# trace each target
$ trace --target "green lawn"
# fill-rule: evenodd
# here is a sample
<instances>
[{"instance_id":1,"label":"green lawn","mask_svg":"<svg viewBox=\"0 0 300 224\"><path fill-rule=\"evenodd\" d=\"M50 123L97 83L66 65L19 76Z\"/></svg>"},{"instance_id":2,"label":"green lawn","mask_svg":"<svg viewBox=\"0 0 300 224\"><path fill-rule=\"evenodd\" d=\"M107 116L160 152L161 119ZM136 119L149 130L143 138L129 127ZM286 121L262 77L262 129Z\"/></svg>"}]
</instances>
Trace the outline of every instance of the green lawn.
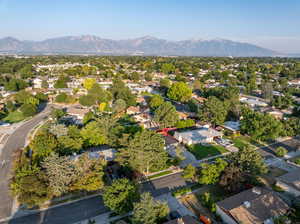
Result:
<instances>
[{"instance_id":1,"label":"green lawn","mask_svg":"<svg viewBox=\"0 0 300 224\"><path fill-rule=\"evenodd\" d=\"M237 148L242 148L246 146L246 145L251 143L249 143L250 139L248 137L244 136L240 136L233 138L232 141Z\"/></svg>"},{"instance_id":2,"label":"green lawn","mask_svg":"<svg viewBox=\"0 0 300 224\"><path fill-rule=\"evenodd\" d=\"M214 156L228 152L225 148L219 145L211 145L207 146L199 144L197 144L189 147L189 150L198 160L213 156Z\"/></svg>"},{"instance_id":3,"label":"green lawn","mask_svg":"<svg viewBox=\"0 0 300 224\"><path fill-rule=\"evenodd\" d=\"M3 120L10 123L14 123L24 120L25 118L22 112L15 110L17 111L11 112L7 115L9 116L6 116Z\"/></svg>"},{"instance_id":4,"label":"green lawn","mask_svg":"<svg viewBox=\"0 0 300 224\"><path fill-rule=\"evenodd\" d=\"M157 178L162 176L167 175L172 173L172 171L168 170L166 171L165 171L152 175L147 177L148 179L152 179Z\"/></svg>"},{"instance_id":5,"label":"green lawn","mask_svg":"<svg viewBox=\"0 0 300 224\"><path fill-rule=\"evenodd\" d=\"M299 165L300 165L300 156L296 156L298 157L291 158L290 161L291 161Z\"/></svg>"}]
</instances>

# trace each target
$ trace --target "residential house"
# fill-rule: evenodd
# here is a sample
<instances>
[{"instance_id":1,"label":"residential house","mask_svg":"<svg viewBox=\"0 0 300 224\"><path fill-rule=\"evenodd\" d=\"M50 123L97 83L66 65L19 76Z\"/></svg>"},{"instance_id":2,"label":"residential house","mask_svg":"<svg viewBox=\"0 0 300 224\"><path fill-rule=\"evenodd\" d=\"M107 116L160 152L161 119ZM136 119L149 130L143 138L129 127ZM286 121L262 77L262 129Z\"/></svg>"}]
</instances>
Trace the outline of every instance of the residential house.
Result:
<instances>
[{"instance_id":1,"label":"residential house","mask_svg":"<svg viewBox=\"0 0 300 224\"><path fill-rule=\"evenodd\" d=\"M273 108L268 108L268 109L264 111L264 112L273 116L276 118L281 120L282 118L283 120L284 115L284 114L285 113L280 110Z\"/></svg>"},{"instance_id":2,"label":"residential house","mask_svg":"<svg viewBox=\"0 0 300 224\"><path fill-rule=\"evenodd\" d=\"M257 97L250 96L246 96L244 95L240 97L240 102L248 104L249 106L253 108L256 107L265 107L269 105L262 99Z\"/></svg>"},{"instance_id":3,"label":"residential house","mask_svg":"<svg viewBox=\"0 0 300 224\"><path fill-rule=\"evenodd\" d=\"M189 215L185 215L187 216L183 216L183 217L172 220L169 221L164 223L165 224L200 224L200 223L198 220L193 217Z\"/></svg>"},{"instance_id":4,"label":"residential house","mask_svg":"<svg viewBox=\"0 0 300 224\"><path fill-rule=\"evenodd\" d=\"M228 198L222 201L216 203L216 213L220 216L224 223L229 224L237 224L241 223L246 224L261 224L263 223L268 224L273 223L272 219L282 215L285 215L289 209L289 206L280 198L276 194L276 193L267 189L259 187L254 187L254 188L246 190Z\"/></svg>"},{"instance_id":5,"label":"residential house","mask_svg":"<svg viewBox=\"0 0 300 224\"><path fill-rule=\"evenodd\" d=\"M237 133L240 129L240 122L238 121L227 121L221 126L224 128L227 130L228 130L233 133Z\"/></svg>"},{"instance_id":6,"label":"residential house","mask_svg":"<svg viewBox=\"0 0 300 224\"><path fill-rule=\"evenodd\" d=\"M287 192L288 192L296 197L300 196L300 168L295 170L294 170L276 178L276 185L280 187Z\"/></svg>"},{"instance_id":7,"label":"residential house","mask_svg":"<svg viewBox=\"0 0 300 224\"><path fill-rule=\"evenodd\" d=\"M141 113L141 108L138 106L131 106L127 108L126 113L129 115L135 115Z\"/></svg>"},{"instance_id":8,"label":"residential house","mask_svg":"<svg viewBox=\"0 0 300 224\"><path fill-rule=\"evenodd\" d=\"M83 78L77 79L79 78L74 78L69 82L67 84L68 88L72 88L72 89L76 88L74 89L79 89L81 86L82 88Z\"/></svg>"},{"instance_id":9,"label":"residential house","mask_svg":"<svg viewBox=\"0 0 300 224\"><path fill-rule=\"evenodd\" d=\"M212 128L206 127L200 127L202 128L186 131L182 132L176 131L174 135L174 138L178 140L178 141L188 145L197 144L199 144L212 143L216 137L221 137L222 135L222 133Z\"/></svg>"},{"instance_id":10,"label":"residential house","mask_svg":"<svg viewBox=\"0 0 300 224\"><path fill-rule=\"evenodd\" d=\"M102 88L106 90L111 87L111 86L113 82L111 81L100 81L102 82L98 82L98 83Z\"/></svg>"},{"instance_id":11,"label":"residential house","mask_svg":"<svg viewBox=\"0 0 300 224\"><path fill-rule=\"evenodd\" d=\"M34 78L33 81L33 87L37 89L38 89L42 88L42 84L43 80L40 78Z\"/></svg>"},{"instance_id":12,"label":"residential house","mask_svg":"<svg viewBox=\"0 0 300 224\"><path fill-rule=\"evenodd\" d=\"M87 152L90 159L97 159L101 158L105 160L106 161L112 161L114 160L116 156L116 152L117 152L114 148L110 148L110 147L105 145L103 146L95 147L87 149ZM71 156L71 159L76 160L81 156L83 155L81 154L77 155L75 155Z\"/></svg>"},{"instance_id":13,"label":"residential house","mask_svg":"<svg viewBox=\"0 0 300 224\"><path fill-rule=\"evenodd\" d=\"M53 89L56 81L57 81L58 78L56 77L52 77L54 78L50 78L46 81L48 82L48 87L51 89Z\"/></svg>"},{"instance_id":14,"label":"residential house","mask_svg":"<svg viewBox=\"0 0 300 224\"><path fill-rule=\"evenodd\" d=\"M186 120L187 119L189 115L187 113L181 112L177 112L178 115L180 119Z\"/></svg>"},{"instance_id":15,"label":"residential house","mask_svg":"<svg viewBox=\"0 0 300 224\"><path fill-rule=\"evenodd\" d=\"M77 105L73 105L67 108L66 110L67 114L68 114L75 117L80 120L82 120L85 114L89 112L89 109L85 108L78 104Z\"/></svg>"},{"instance_id":16,"label":"residential house","mask_svg":"<svg viewBox=\"0 0 300 224\"><path fill-rule=\"evenodd\" d=\"M291 86L300 86L300 78L296 79L293 80L289 81L288 80L288 85Z\"/></svg>"}]
</instances>

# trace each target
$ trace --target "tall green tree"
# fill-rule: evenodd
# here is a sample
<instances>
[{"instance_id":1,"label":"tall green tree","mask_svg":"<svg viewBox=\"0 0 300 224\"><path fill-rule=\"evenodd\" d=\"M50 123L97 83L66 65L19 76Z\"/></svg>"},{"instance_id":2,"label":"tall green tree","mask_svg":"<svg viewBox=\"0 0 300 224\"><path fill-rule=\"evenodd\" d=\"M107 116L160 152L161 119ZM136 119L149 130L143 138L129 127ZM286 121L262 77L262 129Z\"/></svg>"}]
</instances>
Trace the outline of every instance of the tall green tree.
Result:
<instances>
[{"instance_id":1,"label":"tall green tree","mask_svg":"<svg viewBox=\"0 0 300 224\"><path fill-rule=\"evenodd\" d=\"M123 214L128 212L132 210L133 208L133 203L137 201L139 198L138 189L136 185L125 178L121 178L123 179L117 179L113 181L111 185L104 188L103 198L104 202L105 205L113 211L119 214Z\"/></svg>"},{"instance_id":2,"label":"tall green tree","mask_svg":"<svg viewBox=\"0 0 300 224\"><path fill-rule=\"evenodd\" d=\"M147 193L143 193L141 196L140 202L134 203L133 216L133 223L136 224L155 224L160 222L165 218L166 218L169 212L169 208L167 204L166 203L157 201L153 199L153 198L148 191Z\"/></svg>"},{"instance_id":3,"label":"tall green tree","mask_svg":"<svg viewBox=\"0 0 300 224\"><path fill-rule=\"evenodd\" d=\"M85 143L89 146L95 146L105 144L107 141L107 134L106 130L103 126L103 125L95 121L91 121L82 129L81 130L81 135Z\"/></svg>"},{"instance_id":4,"label":"tall green tree","mask_svg":"<svg viewBox=\"0 0 300 224\"><path fill-rule=\"evenodd\" d=\"M158 123L159 123L160 127L162 128L171 127L175 126L178 121L179 121L179 117L175 107L169 102L165 102L156 109L154 113L154 121Z\"/></svg>"},{"instance_id":5,"label":"tall green tree","mask_svg":"<svg viewBox=\"0 0 300 224\"><path fill-rule=\"evenodd\" d=\"M217 159L216 159L215 163L211 164L206 163L202 164L201 165L200 177L199 180L200 184L214 184L218 182L221 174L224 170L228 164L225 160L219 158Z\"/></svg>"},{"instance_id":6,"label":"tall green tree","mask_svg":"<svg viewBox=\"0 0 300 224\"><path fill-rule=\"evenodd\" d=\"M152 110L154 110L163 104L164 102L163 97L158 94L156 94L152 96L149 102L149 105Z\"/></svg>"},{"instance_id":7,"label":"tall green tree","mask_svg":"<svg viewBox=\"0 0 300 224\"><path fill-rule=\"evenodd\" d=\"M202 120L213 123L215 125L224 123L225 120L228 113L228 104L226 101L222 101L215 97L216 96L212 96L208 98L200 108L198 115L200 118Z\"/></svg>"},{"instance_id":8,"label":"tall green tree","mask_svg":"<svg viewBox=\"0 0 300 224\"><path fill-rule=\"evenodd\" d=\"M45 158L45 159L42 164L42 166L45 170L47 178L48 182L49 180L49 185L54 195L59 196L68 191L70 186L71 186L72 182L76 180L78 176L78 174L74 161L70 160L70 158L62 156L60 158L57 154L53 153L52 154Z\"/></svg>"},{"instance_id":9,"label":"tall green tree","mask_svg":"<svg viewBox=\"0 0 300 224\"><path fill-rule=\"evenodd\" d=\"M122 99L126 102L127 106L135 106L136 104L136 99L135 95L133 95L130 89L126 86L125 85L122 80L118 79L114 79L113 82L112 87L108 90L110 91L112 95L114 100L121 99Z\"/></svg>"},{"instance_id":10,"label":"tall green tree","mask_svg":"<svg viewBox=\"0 0 300 224\"><path fill-rule=\"evenodd\" d=\"M172 85L168 91L167 95L170 99L181 102L186 102L191 99L192 94L192 90L191 89L186 83L182 82L177 82L173 84Z\"/></svg>"},{"instance_id":11,"label":"tall green tree","mask_svg":"<svg viewBox=\"0 0 300 224\"><path fill-rule=\"evenodd\" d=\"M234 153L229 156L230 163L235 166L240 168L244 173L252 175L259 175L267 172L267 168L262 157L259 153L254 147L246 146L242 148L236 153Z\"/></svg>"},{"instance_id":12,"label":"tall green tree","mask_svg":"<svg viewBox=\"0 0 300 224\"><path fill-rule=\"evenodd\" d=\"M258 140L262 140L275 139L280 136L283 132L283 127L282 123L271 115L267 114L263 114L258 112L253 111L247 108L244 108L242 114L243 118L241 121L241 132L249 135L253 138Z\"/></svg>"},{"instance_id":13,"label":"tall green tree","mask_svg":"<svg viewBox=\"0 0 300 224\"><path fill-rule=\"evenodd\" d=\"M33 152L33 158L36 160L40 160L48 156L57 149L58 145L57 138L56 140L55 136L47 131L42 131L37 133L32 141L31 140L30 147Z\"/></svg>"},{"instance_id":14,"label":"tall green tree","mask_svg":"<svg viewBox=\"0 0 300 224\"><path fill-rule=\"evenodd\" d=\"M165 168L167 163L167 153L164 148L164 141L160 135L152 131L147 130L143 130L143 131L136 133L133 138L129 142L129 146L123 149L120 149L117 160L121 162L122 164L127 165L141 173L147 173Z\"/></svg>"}]
</instances>

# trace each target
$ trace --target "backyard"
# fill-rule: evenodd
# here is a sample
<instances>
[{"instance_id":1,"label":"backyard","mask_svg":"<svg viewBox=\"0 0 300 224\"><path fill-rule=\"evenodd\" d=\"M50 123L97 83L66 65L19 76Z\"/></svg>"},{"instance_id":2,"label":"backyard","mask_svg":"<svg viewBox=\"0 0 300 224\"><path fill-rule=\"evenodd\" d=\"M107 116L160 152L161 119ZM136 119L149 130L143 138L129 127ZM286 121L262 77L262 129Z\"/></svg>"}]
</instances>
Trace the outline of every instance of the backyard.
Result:
<instances>
[{"instance_id":1,"label":"backyard","mask_svg":"<svg viewBox=\"0 0 300 224\"><path fill-rule=\"evenodd\" d=\"M199 160L210 157L222 154L228 152L223 146L217 145L205 145L197 144L189 147L188 150L195 156L197 160Z\"/></svg>"}]
</instances>

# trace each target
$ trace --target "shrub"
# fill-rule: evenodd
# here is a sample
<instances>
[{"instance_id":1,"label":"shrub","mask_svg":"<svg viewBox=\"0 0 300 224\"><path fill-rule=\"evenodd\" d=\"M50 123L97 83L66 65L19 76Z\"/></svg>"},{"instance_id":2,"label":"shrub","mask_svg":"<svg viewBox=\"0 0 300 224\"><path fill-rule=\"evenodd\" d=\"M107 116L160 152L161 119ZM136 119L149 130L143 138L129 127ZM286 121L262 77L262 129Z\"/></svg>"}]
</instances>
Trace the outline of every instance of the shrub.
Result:
<instances>
[{"instance_id":1,"label":"shrub","mask_svg":"<svg viewBox=\"0 0 300 224\"><path fill-rule=\"evenodd\" d=\"M27 117L32 116L37 113L37 109L35 105L31 104L23 104L20 108L20 110L26 118Z\"/></svg>"},{"instance_id":2,"label":"shrub","mask_svg":"<svg viewBox=\"0 0 300 224\"><path fill-rule=\"evenodd\" d=\"M279 157L284 157L287 153L288 151L284 148L282 147L278 147L276 150L276 155Z\"/></svg>"},{"instance_id":3,"label":"shrub","mask_svg":"<svg viewBox=\"0 0 300 224\"><path fill-rule=\"evenodd\" d=\"M216 204L214 200L211 196L210 192L206 192L200 196L201 203L206 207L213 213L217 212L216 211Z\"/></svg>"},{"instance_id":4,"label":"shrub","mask_svg":"<svg viewBox=\"0 0 300 224\"><path fill-rule=\"evenodd\" d=\"M300 158L299 158L295 160L295 163L298 165L300 165Z\"/></svg>"},{"instance_id":5,"label":"shrub","mask_svg":"<svg viewBox=\"0 0 300 224\"><path fill-rule=\"evenodd\" d=\"M172 195L175 197L178 197L186 194L192 192L192 191L191 187L184 187L179 189L178 189L173 192L172 191Z\"/></svg>"}]
</instances>

